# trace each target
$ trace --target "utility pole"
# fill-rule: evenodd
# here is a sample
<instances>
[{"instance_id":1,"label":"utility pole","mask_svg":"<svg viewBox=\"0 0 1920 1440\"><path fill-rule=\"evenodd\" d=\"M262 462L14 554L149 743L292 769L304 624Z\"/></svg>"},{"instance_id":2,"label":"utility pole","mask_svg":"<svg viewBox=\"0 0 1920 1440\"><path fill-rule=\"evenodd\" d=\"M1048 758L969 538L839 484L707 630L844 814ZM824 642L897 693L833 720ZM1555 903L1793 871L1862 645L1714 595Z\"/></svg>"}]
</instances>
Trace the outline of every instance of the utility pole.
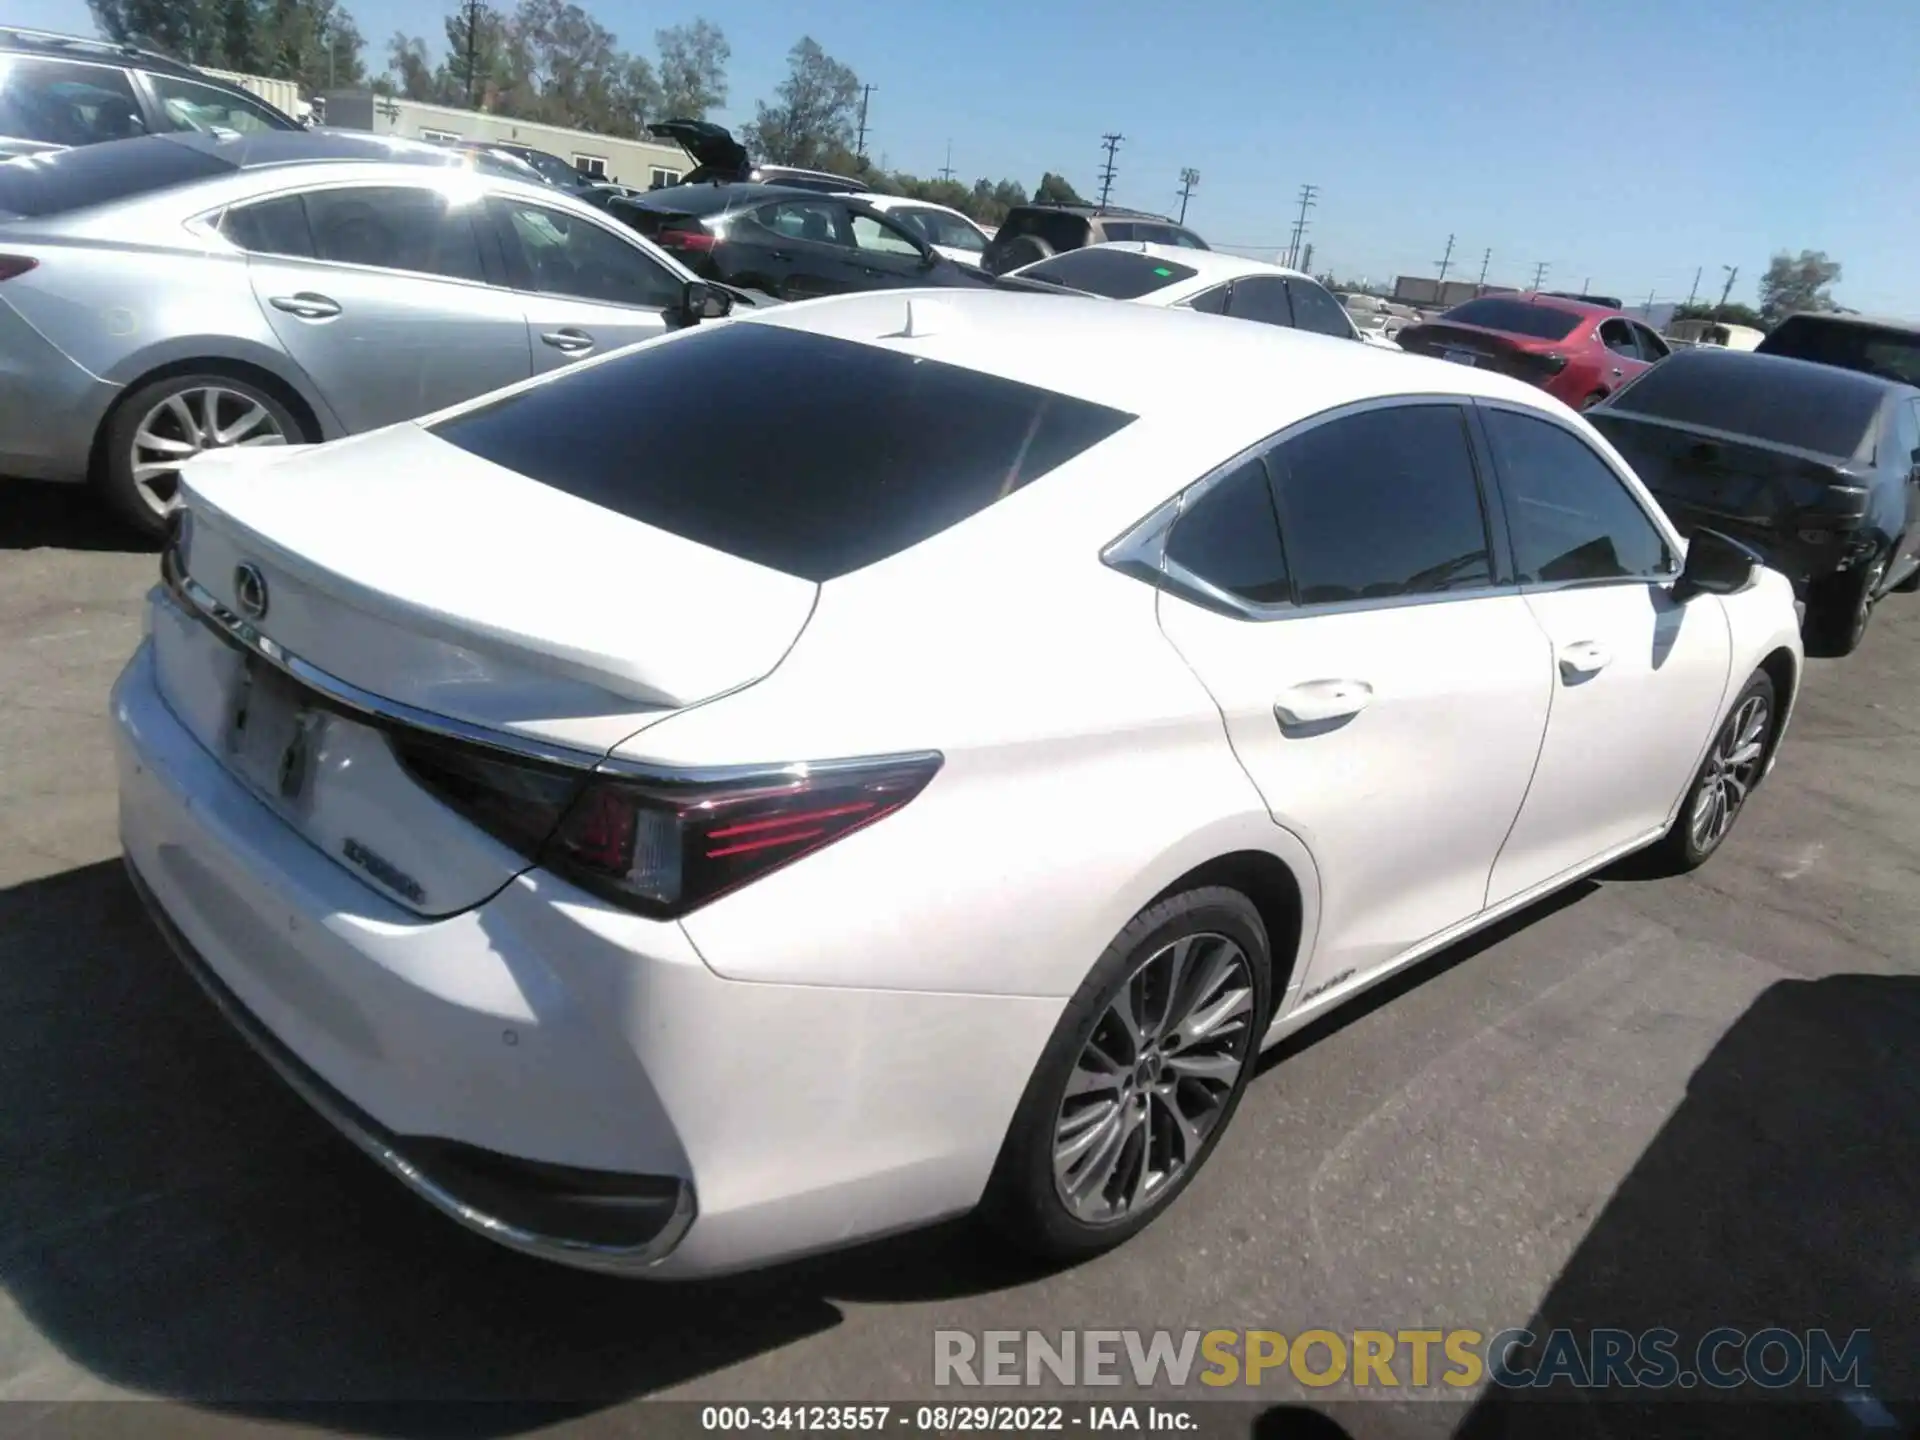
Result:
<instances>
[{"instance_id":1,"label":"utility pole","mask_svg":"<svg viewBox=\"0 0 1920 1440\"><path fill-rule=\"evenodd\" d=\"M1728 302L1731 290L1738 273L1738 267L1723 266L1727 276L1719 303L1719 308L1724 308Z\"/></svg>"},{"instance_id":2,"label":"utility pole","mask_svg":"<svg viewBox=\"0 0 1920 1440\"><path fill-rule=\"evenodd\" d=\"M1313 244L1309 242L1305 247L1300 267L1305 273L1312 274L1311 266L1314 248Z\"/></svg>"},{"instance_id":3,"label":"utility pole","mask_svg":"<svg viewBox=\"0 0 1920 1440\"><path fill-rule=\"evenodd\" d=\"M1650 321L1652 317L1652 311L1655 301L1655 294L1654 290L1650 289L1645 311L1646 318Z\"/></svg>"},{"instance_id":4,"label":"utility pole","mask_svg":"<svg viewBox=\"0 0 1920 1440\"><path fill-rule=\"evenodd\" d=\"M1549 267L1548 262L1537 262L1532 287L1533 292L1538 292Z\"/></svg>"},{"instance_id":5,"label":"utility pole","mask_svg":"<svg viewBox=\"0 0 1920 1440\"><path fill-rule=\"evenodd\" d=\"M1118 148L1125 138L1121 133L1111 132L1102 136L1102 144L1106 158L1099 176L1101 186L1098 208L1103 209L1107 206L1113 182L1116 176L1115 157Z\"/></svg>"},{"instance_id":6,"label":"utility pole","mask_svg":"<svg viewBox=\"0 0 1920 1440\"><path fill-rule=\"evenodd\" d=\"M939 173L943 179L950 182L953 178L953 171L951 165L952 142L949 138L946 153L946 162Z\"/></svg>"},{"instance_id":7,"label":"utility pole","mask_svg":"<svg viewBox=\"0 0 1920 1440\"><path fill-rule=\"evenodd\" d=\"M1581 293L1583 298L1588 295L1590 287L1590 277L1583 279Z\"/></svg>"},{"instance_id":8,"label":"utility pole","mask_svg":"<svg viewBox=\"0 0 1920 1440\"><path fill-rule=\"evenodd\" d=\"M1188 167L1182 169L1180 173L1181 184L1179 221L1183 224L1192 190L1200 181L1200 173L1196 168Z\"/></svg>"},{"instance_id":9,"label":"utility pole","mask_svg":"<svg viewBox=\"0 0 1920 1440\"><path fill-rule=\"evenodd\" d=\"M1489 246L1485 251L1476 287L1478 291L1484 291L1491 257L1491 250Z\"/></svg>"},{"instance_id":10,"label":"utility pole","mask_svg":"<svg viewBox=\"0 0 1920 1440\"><path fill-rule=\"evenodd\" d=\"M466 78L467 104L469 109L477 109L477 25L481 0L469 0L464 7L466 24Z\"/></svg>"},{"instance_id":11,"label":"utility pole","mask_svg":"<svg viewBox=\"0 0 1920 1440\"><path fill-rule=\"evenodd\" d=\"M868 114L870 97L876 87L870 83L862 86L862 94L859 113L856 153L863 160L866 155L866 143L868 128Z\"/></svg>"},{"instance_id":12,"label":"utility pole","mask_svg":"<svg viewBox=\"0 0 1920 1440\"><path fill-rule=\"evenodd\" d=\"M1287 266L1296 268L1302 241L1308 225L1307 211L1315 206L1318 187L1312 184L1303 184L1301 188L1299 214L1294 227L1288 250Z\"/></svg>"},{"instance_id":13,"label":"utility pole","mask_svg":"<svg viewBox=\"0 0 1920 1440\"><path fill-rule=\"evenodd\" d=\"M1697 267L1695 279L1690 289L1686 304L1689 309L1693 306L1704 267Z\"/></svg>"},{"instance_id":14,"label":"utility pole","mask_svg":"<svg viewBox=\"0 0 1920 1440\"><path fill-rule=\"evenodd\" d=\"M1449 234L1443 256L1438 263L1438 284L1444 288L1445 278L1450 265L1451 254L1455 243L1455 235Z\"/></svg>"}]
</instances>

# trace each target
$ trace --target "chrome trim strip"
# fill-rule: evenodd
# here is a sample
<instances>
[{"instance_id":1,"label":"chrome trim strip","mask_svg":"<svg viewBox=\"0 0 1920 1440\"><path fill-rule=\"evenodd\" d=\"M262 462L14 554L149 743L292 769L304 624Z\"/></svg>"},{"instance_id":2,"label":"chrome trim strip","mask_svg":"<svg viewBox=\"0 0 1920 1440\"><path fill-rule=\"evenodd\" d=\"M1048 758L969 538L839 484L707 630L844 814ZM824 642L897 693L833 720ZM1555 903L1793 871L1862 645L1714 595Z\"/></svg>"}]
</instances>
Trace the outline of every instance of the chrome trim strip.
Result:
<instances>
[{"instance_id":1,"label":"chrome trim strip","mask_svg":"<svg viewBox=\"0 0 1920 1440\"><path fill-rule=\"evenodd\" d=\"M530 1255L578 1268L615 1273L642 1271L662 1260L680 1243L698 1215L692 1183L680 1180L674 1210L663 1230L641 1246L610 1246L527 1231L472 1207L431 1179L313 1078L256 1016L247 1010L180 931L129 858L123 857L131 885L178 959L228 1023L292 1090L339 1132L422 1199L453 1220L495 1242Z\"/></svg>"}]
</instances>

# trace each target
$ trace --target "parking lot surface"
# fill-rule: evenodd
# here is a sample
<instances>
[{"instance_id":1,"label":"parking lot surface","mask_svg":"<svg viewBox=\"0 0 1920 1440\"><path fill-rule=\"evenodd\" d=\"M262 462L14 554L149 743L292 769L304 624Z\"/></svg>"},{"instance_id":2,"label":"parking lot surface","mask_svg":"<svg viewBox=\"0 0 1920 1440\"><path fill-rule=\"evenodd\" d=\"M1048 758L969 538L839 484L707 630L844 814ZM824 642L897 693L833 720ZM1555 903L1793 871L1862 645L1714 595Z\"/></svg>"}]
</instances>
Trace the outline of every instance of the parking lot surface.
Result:
<instances>
[{"instance_id":1,"label":"parking lot surface","mask_svg":"<svg viewBox=\"0 0 1920 1440\"><path fill-rule=\"evenodd\" d=\"M1172 1213L1122 1250L1069 1271L1035 1273L958 1225L723 1283L656 1286L568 1273L499 1250L436 1217L332 1134L224 1027L146 921L119 868L106 693L137 638L155 556L126 546L75 493L0 485L0 1318L0 1401L157 1397L151 1424L185 1434L277 1417L362 1434L409 1429L365 1401L512 1400L474 1423L497 1434L568 1424L595 1433L646 1433L642 1399L834 1400L933 1398L934 1329L1383 1329L1581 1325L1872 1330L1874 1394L1822 1412L1842 1432L1920 1394L1920 948L1920 598L1891 597L1856 657L1813 664L1780 764L1723 851L1693 878L1601 877L1442 955L1285 1046L1255 1081L1220 1151ZM1478 1409L1419 1401L1339 1410L1350 1434L1519 1433L1485 1397ZM1555 1411L1526 1434L1647 1433L1600 1402ZM1259 1401L1322 1403L1329 1394L1269 1375ZM10 1406L15 1422L56 1411Z\"/></svg>"}]
</instances>

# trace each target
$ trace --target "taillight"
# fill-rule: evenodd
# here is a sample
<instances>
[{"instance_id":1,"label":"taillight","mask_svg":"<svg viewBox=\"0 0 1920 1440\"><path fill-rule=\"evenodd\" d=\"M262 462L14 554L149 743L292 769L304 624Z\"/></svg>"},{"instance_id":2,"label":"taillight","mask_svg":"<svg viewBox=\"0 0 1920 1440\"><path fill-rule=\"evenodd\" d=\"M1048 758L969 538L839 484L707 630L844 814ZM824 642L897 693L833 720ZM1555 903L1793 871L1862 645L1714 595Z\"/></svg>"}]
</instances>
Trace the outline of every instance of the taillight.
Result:
<instances>
[{"instance_id":1,"label":"taillight","mask_svg":"<svg viewBox=\"0 0 1920 1440\"><path fill-rule=\"evenodd\" d=\"M711 253L719 242L717 236L700 229L685 229L663 228L652 238L664 248L697 253Z\"/></svg>"},{"instance_id":2,"label":"taillight","mask_svg":"<svg viewBox=\"0 0 1920 1440\"><path fill-rule=\"evenodd\" d=\"M661 918L679 916L872 824L906 804L924 789L943 763L937 753L659 779L548 766L478 747L410 733L394 733L389 742L405 766L426 789L495 838L585 890L644 914Z\"/></svg>"},{"instance_id":3,"label":"taillight","mask_svg":"<svg viewBox=\"0 0 1920 1440\"><path fill-rule=\"evenodd\" d=\"M0 282L14 278L36 268L39 262L33 257L9 254L0 254Z\"/></svg>"}]
</instances>

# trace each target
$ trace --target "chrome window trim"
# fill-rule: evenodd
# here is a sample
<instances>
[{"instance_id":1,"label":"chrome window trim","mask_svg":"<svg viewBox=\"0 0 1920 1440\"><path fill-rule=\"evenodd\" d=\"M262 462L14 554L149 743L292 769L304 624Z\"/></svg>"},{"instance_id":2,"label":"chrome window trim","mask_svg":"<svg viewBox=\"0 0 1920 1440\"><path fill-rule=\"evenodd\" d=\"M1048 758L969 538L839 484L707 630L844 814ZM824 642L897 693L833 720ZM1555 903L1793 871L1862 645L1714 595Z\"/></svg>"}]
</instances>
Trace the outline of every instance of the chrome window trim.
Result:
<instances>
[{"instance_id":1,"label":"chrome window trim","mask_svg":"<svg viewBox=\"0 0 1920 1440\"><path fill-rule=\"evenodd\" d=\"M1246 447L1176 493L1102 549L1101 562L1123 573L1184 594L1187 599L1224 610L1252 622L1282 621L1519 594L1523 588L1511 581L1415 594L1302 605L1257 603L1230 594L1165 557L1165 545L1170 531L1187 504L1198 501L1248 462L1321 426L1356 415L1391 409L1449 405L1465 412L1478 397L1467 394L1420 392L1374 397L1344 404L1297 421ZM1498 483L1496 477L1481 473L1480 458L1468 435L1462 434L1477 476L1477 495L1489 533L1488 556L1497 570L1501 560L1487 510L1486 486ZM1517 405L1508 407L1525 414L1537 413ZM1472 423L1470 414L1462 414L1463 427Z\"/></svg>"},{"instance_id":2,"label":"chrome window trim","mask_svg":"<svg viewBox=\"0 0 1920 1440\"><path fill-rule=\"evenodd\" d=\"M929 750L818 761L791 761L703 767L674 767L627 759L604 751L551 742L441 714L369 692L294 654L227 607L183 570L175 545L162 553L162 583L154 595L202 624L229 645L274 667L316 698L319 704L381 731L400 730L501 753L515 759L579 773L672 787L765 780L774 783L882 764L943 760L940 752Z\"/></svg>"}]
</instances>

